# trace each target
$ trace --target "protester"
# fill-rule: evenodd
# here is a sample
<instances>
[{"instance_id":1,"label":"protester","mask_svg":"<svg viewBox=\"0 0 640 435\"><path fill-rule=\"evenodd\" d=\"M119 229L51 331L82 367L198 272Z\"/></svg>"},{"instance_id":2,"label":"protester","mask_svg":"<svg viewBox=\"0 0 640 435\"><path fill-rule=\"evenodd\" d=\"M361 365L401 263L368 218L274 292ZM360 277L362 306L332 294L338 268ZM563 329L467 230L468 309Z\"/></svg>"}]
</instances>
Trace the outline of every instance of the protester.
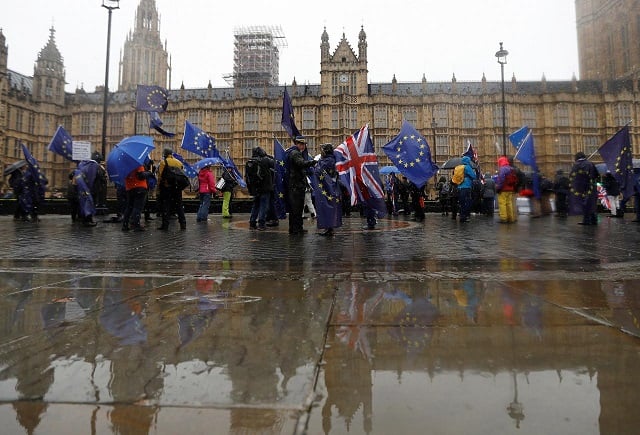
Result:
<instances>
[{"instance_id":1,"label":"protester","mask_svg":"<svg viewBox=\"0 0 640 435\"><path fill-rule=\"evenodd\" d=\"M233 197L234 189L238 184L238 183L232 173L227 168L223 166L222 177L224 184L220 190L221 190L223 194L222 211L222 218L226 219L230 219L232 217L231 210L231 205Z\"/></svg>"},{"instance_id":2,"label":"protester","mask_svg":"<svg viewBox=\"0 0 640 435\"><path fill-rule=\"evenodd\" d=\"M173 150L167 147L163 151L163 159L160 163L158 170L158 196L161 203L162 219L161 225L158 230L168 231L171 214L176 212L181 230L186 230L186 220L182 200L182 191L174 186L169 184L165 171L165 167L171 166L183 169L182 163L173 156Z\"/></svg>"},{"instance_id":3,"label":"protester","mask_svg":"<svg viewBox=\"0 0 640 435\"><path fill-rule=\"evenodd\" d=\"M303 229L303 216L305 190L308 188L307 175L307 169L317 164L316 160L309 160L305 157L307 144L305 136L296 136L293 141L296 147L290 152L289 159L290 166L289 169L288 192L289 204L290 208L289 215L289 234L294 235L306 233L307 231Z\"/></svg>"},{"instance_id":4,"label":"protester","mask_svg":"<svg viewBox=\"0 0 640 435\"><path fill-rule=\"evenodd\" d=\"M148 190L147 193L147 200L145 201L144 212L144 218L145 222L151 221L156 219L152 215L151 205L150 199L154 193L157 186L156 168L153 159L147 158L144 164L145 171L149 173L149 177L147 179Z\"/></svg>"},{"instance_id":5,"label":"protester","mask_svg":"<svg viewBox=\"0 0 640 435\"><path fill-rule=\"evenodd\" d=\"M24 195L25 185L25 166L18 168L11 172L8 181L9 185L12 189L14 198L16 199L16 206L14 212L14 220L30 221L29 214L23 206L23 202L20 198Z\"/></svg>"},{"instance_id":6,"label":"protester","mask_svg":"<svg viewBox=\"0 0 640 435\"><path fill-rule=\"evenodd\" d=\"M394 216L398 216L399 204L400 199L399 195L400 187L400 181L397 177L395 173L390 173L387 177L386 183L387 203L388 213Z\"/></svg>"},{"instance_id":7,"label":"protester","mask_svg":"<svg viewBox=\"0 0 640 435\"><path fill-rule=\"evenodd\" d=\"M498 159L499 170L496 182L496 190L498 194L499 223L516 223L515 193L518 183L516 172L510 164L508 159L504 155Z\"/></svg>"},{"instance_id":8,"label":"protester","mask_svg":"<svg viewBox=\"0 0 640 435\"><path fill-rule=\"evenodd\" d=\"M96 204L97 192L95 187L97 179L99 185L102 181L102 175L103 168L94 160L85 160L78 163L77 169L73 172L73 182L77 188L79 208L79 213L84 226L92 227L98 225L94 219L97 212Z\"/></svg>"},{"instance_id":9,"label":"protester","mask_svg":"<svg viewBox=\"0 0 640 435\"><path fill-rule=\"evenodd\" d=\"M267 155L265 151L260 147L253 147L251 160L255 162L255 174L249 173L249 166L247 166L245 177L248 187L250 193L253 198L253 203L250 216L249 223L250 228L262 231L266 229L266 217L268 212L271 195L274 189L272 173L275 163L273 157Z\"/></svg>"},{"instance_id":10,"label":"protester","mask_svg":"<svg viewBox=\"0 0 640 435\"><path fill-rule=\"evenodd\" d=\"M207 222L212 195L217 195L215 175L214 177L210 164L200 169L198 175L199 189L198 187L200 201L197 213L197 222Z\"/></svg>"},{"instance_id":11,"label":"protester","mask_svg":"<svg viewBox=\"0 0 640 435\"><path fill-rule=\"evenodd\" d=\"M425 218L424 205L424 199L425 195L424 186L419 187L411 181L409 184L410 193L412 208L414 211L414 215L413 220L417 222L423 222Z\"/></svg>"},{"instance_id":12,"label":"protester","mask_svg":"<svg viewBox=\"0 0 640 435\"><path fill-rule=\"evenodd\" d=\"M566 218L568 214L568 196L570 188L570 182L568 177L567 177L562 169L558 169L555 176L554 181L553 188L555 196L555 201L556 215L561 218Z\"/></svg>"},{"instance_id":13,"label":"protester","mask_svg":"<svg viewBox=\"0 0 640 435\"><path fill-rule=\"evenodd\" d=\"M410 195L410 187L409 182L406 176L402 176L402 178L398 187L399 189L399 193L401 204L401 208L397 211L403 211L405 215L410 215L411 211L409 199Z\"/></svg>"},{"instance_id":14,"label":"protester","mask_svg":"<svg viewBox=\"0 0 640 435\"><path fill-rule=\"evenodd\" d=\"M603 178L602 184L606 192L607 197L610 207L610 212L609 217L622 217L622 214L618 212L620 208L619 203L620 188L620 184L609 170L607 170Z\"/></svg>"},{"instance_id":15,"label":"protester","mask_svg":"<svg viewBox=\"0 0 640 435\"><path fill-rule=\"evenodd\" d=\"M79 211L78 190L76 185L74 182L74 170L69 173L68 179L66 197L72 222L76 222L79 216Z\"/></svg>"},{"instance_id":16,"label":"protester","mask_svg":"<svg viewBox=\"0 0 640 435\"><path fill-rule=\"evenodd\" d=\"M141 218L147 198L148 190L148 186L147 179L151 176L150 172L146 171L144 165L141 165L129 173L125 179L125 186L127 198L127 205L123 216L122 227L122 231L128 231L131 229L136 232L146 231L140 222Z\"/></svg>"},{"instance_id":17,"label":"protester","mask_svg":"<svg viewBox=\"0 0 640 435\"><path fill-rule=\"evenodd\" d=\"M341 194L338 179L338 173L335 167L336 163L332 145L328 143L321 146L321 156L315 168L313 168L314 186L317 185L313 192L316 204L317 218L317 228L320 230L319 235L326 236L330 236L334 234L334 228L339 228L342 224L342 219Z\"/></svg>"},{"instance_id":18,"label":"protester","mask_svg":"<svg viewBox=\"0 0 640 435\"><path fill-rule=\"evenodd\" d=\"M448 215L449 207L449 196L451 192L451 184L445 176L441 176L438 181L436 185L436 190L438 194L438 201L440 205L441 211L441 215L444 216Z\"/></svg>"},{"instance_id":19,"label":"protester","mask_svg":"<svg viewBox=\"0 0 640 435\"><path fill-rule=\"evenodd\" d=\"M471 191L473 180L477 179L476 173L471 164L471 158L466 155L462 157L462 164L465 165L464 172L464 180L458 185L460 212L460 222L469 222L472 204Z\"/></svg>"},{"instance_id":20,"label":"protester","mask_svg":"<svg viewBox=\"0 0 640 435\"><path fill-rule=\"evenodd\" d=\"M578 152L575 156L575 161L570 174L571 188L569 200L570 207L569 211L571 215L582 215L582 221L578 224L585 225L597 225L597 189L596 182L598 177L598 173L594 164L588 160L583 152Z\"/></svg>"},{"instance_id":21,"label":"protester","mask_svg":"<svg viewBox=\"0 0 640 435\"><path fill-rule=\"evenodd\" d=\"M493 217L495 208L496 184L495 181L488 172L484 174L484 185L482 191L482 204L481 211L484 215Z\"/></svg>"},{"instance_id":22,"label":"protester","mask_svg":"<svg viewBox=\"0 0 640 435\"><path fill-rule=\"evenodd\" d=\"M314 205L312 191L308 178L307 177L307 182L308 186L305 190L304 204L303 211L303 219L307 219L305 211L306 209L309 213L311 218L314 219L316 216L316 210Z\"/></svg>"}]
</instances>

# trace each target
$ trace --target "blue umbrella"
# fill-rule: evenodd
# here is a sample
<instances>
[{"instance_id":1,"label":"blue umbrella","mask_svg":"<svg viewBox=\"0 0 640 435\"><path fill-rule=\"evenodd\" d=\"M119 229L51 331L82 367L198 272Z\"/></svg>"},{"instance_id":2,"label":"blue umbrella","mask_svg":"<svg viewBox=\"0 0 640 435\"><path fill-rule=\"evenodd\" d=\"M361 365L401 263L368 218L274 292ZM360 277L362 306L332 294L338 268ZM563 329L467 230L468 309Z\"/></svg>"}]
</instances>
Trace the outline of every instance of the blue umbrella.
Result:
<instances>
[{"instance_id":1,"label":"blue umbrella","mask_svg":"<svg viewBox=\"0 0 640 435\"><path fill-rule=\"evenodd\" d=\"M382 174L400 173L400 172L396 166L390 165L392 166L385 166L381 168L380 167L379 173Z\"/></svg>"},{"instance_id":2,"label":"blue umbrella","mask_svg":"<svg viewBox=\"0 0 640 435\"><path fill-rule=\"evenodd\" d=\"M217 157L209 157L201 160L197 162L192 165L193 168L198 171L203 168L207 166L211 166L217 164L222 164L223 162L221 158Z\"/></svg>"},{"instance_id":3,"label":"blue umbrella","mask_svg":"<svg viewBox=\"0 0 640 435\"><path fill-rule=\"evenodd\" d=\"M153 139L149 136L134 136L123 139L109 154L106 162L107 168L107 172L112 182L123 184L126 177L129 173L144 163L149 154L155 147L153 143Z\"/></svg>"}]
</instances>

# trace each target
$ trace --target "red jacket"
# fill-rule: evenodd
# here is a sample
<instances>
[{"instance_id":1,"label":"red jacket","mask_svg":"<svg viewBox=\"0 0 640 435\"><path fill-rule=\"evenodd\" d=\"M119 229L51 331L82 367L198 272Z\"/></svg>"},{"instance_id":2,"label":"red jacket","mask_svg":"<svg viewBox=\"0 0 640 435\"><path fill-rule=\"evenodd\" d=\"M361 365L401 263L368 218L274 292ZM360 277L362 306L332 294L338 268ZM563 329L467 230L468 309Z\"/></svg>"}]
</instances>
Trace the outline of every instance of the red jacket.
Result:
<instances>
[{"instance_id":1,"label":"red jacket","mask_svg":"<svg viewBox=\"0 0 640 435\"><path fill-rule=\"evenodd\" d=\"M207 193L216 194L217 192L215 184L216 184L216 181L212 171L211 171L210 167L205 167L200 170L198 174L199 186L199 193Z\"/></svg>"}]
</instances>

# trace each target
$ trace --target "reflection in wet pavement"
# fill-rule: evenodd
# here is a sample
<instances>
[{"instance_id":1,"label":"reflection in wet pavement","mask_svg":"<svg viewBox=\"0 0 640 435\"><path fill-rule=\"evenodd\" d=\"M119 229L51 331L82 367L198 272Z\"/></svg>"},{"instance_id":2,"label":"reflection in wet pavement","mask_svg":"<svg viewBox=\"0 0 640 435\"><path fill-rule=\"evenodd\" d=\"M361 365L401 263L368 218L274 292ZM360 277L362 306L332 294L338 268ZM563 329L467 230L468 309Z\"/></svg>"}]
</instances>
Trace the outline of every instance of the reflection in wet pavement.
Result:
<instances>
[{"instance_id":1,"label":"reflection in wet pavement","mask_svg":"<svg viewBox=\"0 0 640 435\"><path fill-rule=\"evenodd\" d=\"M637 280L487 279L456 279L415 274L403 279L396 270L378 274L299 275L277 272L253 276L232 271L206 276L146 274L130 275L32 272L17 270L0 272L0 419L7 433L338 433L429 433L608 434L633 433L640 424L640 417L635 408L640 391L638 340L640 308Z\"/></svg>"}]
</instances>

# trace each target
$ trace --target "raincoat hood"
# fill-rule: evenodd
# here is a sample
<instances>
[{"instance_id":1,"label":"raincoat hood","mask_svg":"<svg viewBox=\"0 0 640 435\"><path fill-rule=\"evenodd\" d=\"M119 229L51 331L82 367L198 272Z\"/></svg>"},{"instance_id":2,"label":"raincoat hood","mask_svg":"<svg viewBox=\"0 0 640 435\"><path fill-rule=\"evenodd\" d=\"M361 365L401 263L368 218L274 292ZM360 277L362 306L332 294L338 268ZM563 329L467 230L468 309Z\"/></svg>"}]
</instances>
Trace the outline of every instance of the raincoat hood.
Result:
<instances>
[{"instance_id":1,"label":"raincoat hood","mask_svg":"<svg viewBox=\"0 0 640 435\"><path fill-rule=\"evenodd\" d=\"M469 156L463 156L461 160L462 164L468 165L471 164L471 160Z\"/></svg>"}]
</instances>

